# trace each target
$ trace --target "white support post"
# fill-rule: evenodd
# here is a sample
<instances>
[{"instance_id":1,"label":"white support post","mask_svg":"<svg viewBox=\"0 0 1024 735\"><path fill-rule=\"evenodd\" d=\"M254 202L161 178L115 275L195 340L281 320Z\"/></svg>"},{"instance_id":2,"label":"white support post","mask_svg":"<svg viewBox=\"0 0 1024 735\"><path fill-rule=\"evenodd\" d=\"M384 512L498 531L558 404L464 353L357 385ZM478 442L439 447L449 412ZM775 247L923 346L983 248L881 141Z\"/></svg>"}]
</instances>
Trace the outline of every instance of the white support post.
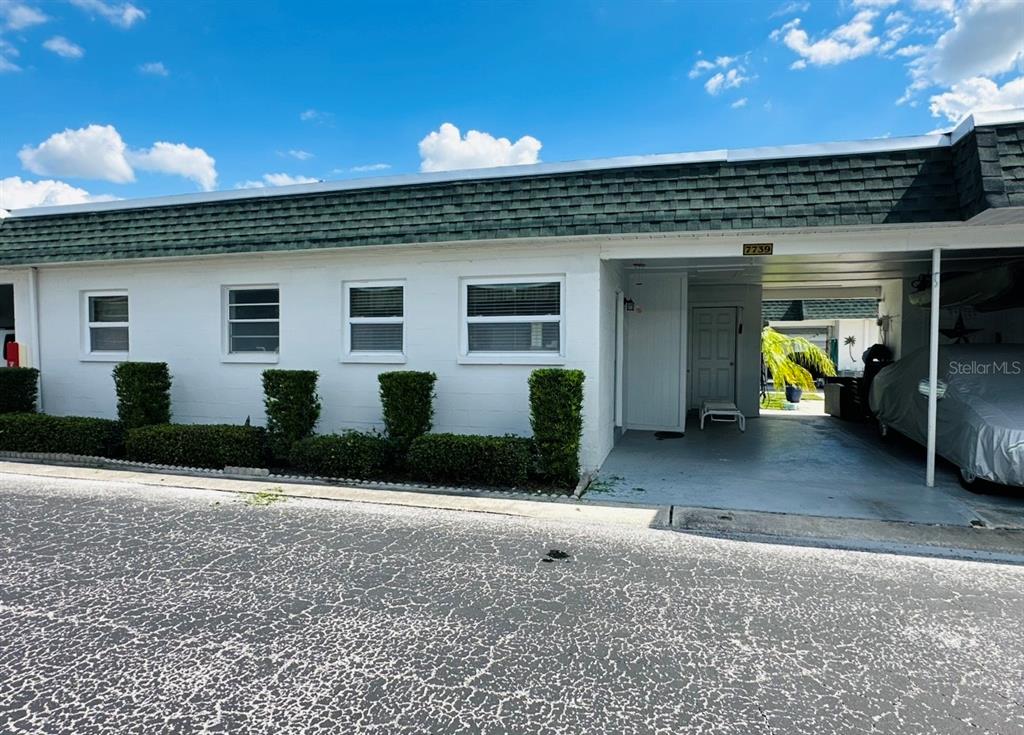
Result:
<instances>
[{"instance_id":1,"label":"white support post","mask_svg":"<svg viewBox=\"0 0 1024 735\"><path fill-rule=\"evenodd\" d=\"M934 488L935 480L937 413L938 390L939 338L941 254L941 248L933 248L932 255L931 293L929 344L929 385L928 400L926 485Z\"/></svg>"}]
</instances>

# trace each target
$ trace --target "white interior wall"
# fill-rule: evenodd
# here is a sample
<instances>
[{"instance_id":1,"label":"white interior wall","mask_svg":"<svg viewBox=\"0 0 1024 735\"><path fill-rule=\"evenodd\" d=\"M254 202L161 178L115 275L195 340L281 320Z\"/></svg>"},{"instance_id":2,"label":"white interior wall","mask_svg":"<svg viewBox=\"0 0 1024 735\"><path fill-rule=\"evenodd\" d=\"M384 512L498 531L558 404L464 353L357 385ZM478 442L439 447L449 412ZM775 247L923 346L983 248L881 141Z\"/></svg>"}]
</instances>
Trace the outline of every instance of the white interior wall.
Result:
<instances>
[{"instance_id":1,"label":"white interior wall","mask_svg":"<svg viewBox=\"0 0 1024 735\"><path fill-rule=\"evenodd\" d=\"M964 325L968 328L982 330L969 335L970 343L987 344L997 342L997 335L1003 343L1024 344L1024 307L990 312L981 312L969 306L940 309L940 329L953 328L959 316L963 315ZM915 350L927 347L930 318L930 312L928 308L913 305L909 301L909 295L914 291L908 278L903 284L902 351L900 356L904 356ZM940 334L940 344L947 344L953 341Z\"/></svg>"},{"instance_id":2,"label":"white interior wall","mask_svg":"<svg viewBox=\"0 0 1024 735\"><path fill-rule=\"evenodd\" d=\"M883 282L881 287L882 291L879 306L879 314L882 319L888 318L888 322L884 337L884 342L893 352L897 360L902 353L903 315L904 310L903 291L903 281L899 279L891 279Z\"/></svg>"},{"instance_id":3,"label":"white interior wall","mask_svg":"<svg viewBox=\"0 0 1024 735\"><path fill-rule=\"evenodd\" d=\"M759 416L760 376L760 337L762 322L762 288L760 284L731 285L696 285L691 283L689 287L689 309L704 306L739 306L739 321L742 326L742 333L737 336L737 407L747 417Z\"/></svg>"},{"instance_id":4,"label":"white interior wall","mask_svg":"<svg viewBox=\"0 0 1024 735\"><path fill-rule=\"evenodd\" d=\"M625 291L624 273L620 263L609 261L602 261L600 267L600 312L599 329L600 333L597 414L597 446L596 455L602 462L614 445L616 437L615 418L617 394L617 371L623 368L617 365L618 338L617 326L619 294Z\"/></svg>"},{"instance_id":5,"label":"white interior wall","mask_svg":"<svg viewBox=\"0 0 1024 735\"><path fill-rule=\"evenodd\" d=\"M500 247L359 250L309 254L259 255L41 268L39 282L45 409L48 413L113 417L116 412L110 362L84 361L80 352L82 290L127 289L130 313L130 360L168 361L173 375L172 401L175 421L194 423L240 423L250 416L256 425L264 422L260 373L268 367L318 370L324 406L318 431L382 428L376 374L395 369L428 370L438 373L435 431L493 434L530 434L527 378L536 365L459 364L460 277L565 275L565 367L583 369L586 374L582 463L585 469L597 468L609 448L607 396L602 396L600 315L608 309L599 303L601 272L596 250L580 247ZM406 364L341 364L342 286L343 280L405 279ZM245 284L279 284L281 303L281 349L277 364L243 364L222 362L222 286Z\"/></svg>"},{"instance_id":6,"label":"white interior wall","mask_svg":"<svg viewBox=\"0 0 1024 735\"><path fill-rule=\"evenodd\" d=\"M838 362L837 367L839 371L863 371L864 365L861 356L866 349L879 341L879 332L876 320L872 319L841 319L836 321L836 332L838 355ZM847 337L855 338L855 344L851 347L844 344Z\"/></svg>"}]
</instances>

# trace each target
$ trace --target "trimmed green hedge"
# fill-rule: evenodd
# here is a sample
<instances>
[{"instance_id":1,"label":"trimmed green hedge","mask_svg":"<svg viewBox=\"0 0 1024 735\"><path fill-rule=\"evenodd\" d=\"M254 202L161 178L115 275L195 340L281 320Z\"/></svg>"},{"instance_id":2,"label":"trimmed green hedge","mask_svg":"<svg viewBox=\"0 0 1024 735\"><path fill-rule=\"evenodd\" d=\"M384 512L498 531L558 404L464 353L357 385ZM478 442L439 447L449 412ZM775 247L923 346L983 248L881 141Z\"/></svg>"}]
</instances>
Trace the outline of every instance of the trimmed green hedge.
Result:
<instances>
[{"instance_id":1,"label":"trimmed green hedge","mask_svg":"<svg viewBox=\"0 0 1024 735\"><path fill-rule=\"evenodd\" d=\"M270 369L263 371L262 377L267 424L268 445L275 460L282 461L288 457L294 443L311 436L320 416L321 402L317 389L318 372L314 371Z\"/></svg>"},{"instance_id":2,"label":"trimmed green hedge","mask_svg":"<svg viewBox=\"0 0 1024 735\"><path fill-rule=\"evenodd\" d=\"M339 434L310 437L297 442L293 447L290 458L292 466L308 474L325 477L360 479L379 479L392 461L392 449L388 441L380 435L350 431Z\"/></svg>"},{"instance_id":3,"label":"trimmed green hedge","mask_svg":"<svg viewBox=\"0 0 1024 735\"><path fill-rule=\"evenodd\" d=\"M0 368L0 414L13 413L28 413L37 411L37 403L39 371L34 368L20 367L18 368Z\"/></svg>"},{"instance_id":4,"label":"trimmed green hedge","mask_svg":"<svg viewBox=\"0 0 1024 735\"><path fill-rule=\"evenodd\" d=\"M434 387L437 378L433 372L403 371L391 371L378 374L383 417L387 436L402 450L406 450L414 439L430 431L432 427Z\"/></svg>"},{"instance_id":5,"label":"trimmed green hedge","mask_svg":"<svg viewBox=\"0 0 1024 735\"><path fill-rule=\"evenodd\" d=\"M412 441L406 460L408 471L414 478L434 483L457 484L471 484L502 487L517 487L527 483L533 463L533 441L527 438L512 436L491 436L448 434L425 434Z\"/></svg>"},{"instance_id":6,"label":"trimmed green hedge","mask_svg":"<svg viewBox=\"0 0 1024 735\"><path fill-rule=\"evenodd\" d=\"M126 455L129 460L151 463L217 469L222 469L227 466L248 467L262 467L266 465L266 440L265 431L258 427L231 425L208 425L164 424L128 430L125 445Z\"/></svg>"},{"instance_id":7,"label":"trimmed green hedge","mask_svg":"<svg viewBox=\"0 0 1024 735\"><path fill-rule=\"evenodd\" d=\"M11 413L0 415L0 450L18 452L62 453L113 458L122 457L124 439L123 430L119 422L100 418L54 416L36 413Z\"/></svg>"},{"instance_id":8,"label":"trimmed green hedge","mask_svg":"<svg viewBox=\"0 0 1024 735\"><path fill-rule=\"evenodd\" d=\"M583 371L552 368L533 370L529 379L531 418L533 433L540 459L540 472L554 482L565 487L575 486L579 479L579 454L583 425L582 411L584 376Z\"/></svg>"},{"instance_id":9,"label":"trimmed green hedge","mask_svg":"<svg viewBox=\"0 0 1024 735\"><path fill-rule=\"evenodd\" d=\"M117 410L120 421L128 429L160 424L168 424L171 420L171 377L167 363L162 362L126 362L115 366L112 372L117 396Z\"/></svg>"}]
</instances>

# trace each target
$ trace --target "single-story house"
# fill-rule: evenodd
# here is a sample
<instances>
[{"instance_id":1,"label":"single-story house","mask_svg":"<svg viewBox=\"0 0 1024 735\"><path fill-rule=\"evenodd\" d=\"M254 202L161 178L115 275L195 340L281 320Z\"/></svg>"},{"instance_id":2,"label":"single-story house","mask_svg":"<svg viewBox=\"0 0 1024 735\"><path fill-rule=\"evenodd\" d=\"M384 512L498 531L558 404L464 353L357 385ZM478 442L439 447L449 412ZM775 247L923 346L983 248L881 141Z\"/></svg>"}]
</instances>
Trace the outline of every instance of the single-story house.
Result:
<instances>
[{"instance_id":1,"label":"single-story house","mask_svg":"<svg viewBox=\"0 0 1024 735\"><path fill-rule=\"evenodd\" d=\"M538 366L565 366L586 372L582 467L598 468L624 430L687 430L687 413L708 399L733 401L748 418L758 417L759 337L765 288L788 288L789 299L859 297L877 300L885 340L899 353L940 338L929 326L929 310L909 306L906 296L943 259L971 269L1019 255L1024 241L1024 110L970 117L950 133L863 141L641 156L332 182L21 210L9 213L0 223L0 282L13 306L13 327L27 363L41 369L41 409L52 414L115 416L111 367L123 360L164 360L172 367L174 419L181 422L262 422L261 370L271 366L318 370L324 402L320 431L380 426L377 374L399 368L434 371L438 375L435 428L441 432L529 433L527 374ZM980 313L967 318L1005 342L1024 341L1024 318L1007 318L993 327ZM961 315L942 309L942 327Z\"/></svg>"}]
</instances>

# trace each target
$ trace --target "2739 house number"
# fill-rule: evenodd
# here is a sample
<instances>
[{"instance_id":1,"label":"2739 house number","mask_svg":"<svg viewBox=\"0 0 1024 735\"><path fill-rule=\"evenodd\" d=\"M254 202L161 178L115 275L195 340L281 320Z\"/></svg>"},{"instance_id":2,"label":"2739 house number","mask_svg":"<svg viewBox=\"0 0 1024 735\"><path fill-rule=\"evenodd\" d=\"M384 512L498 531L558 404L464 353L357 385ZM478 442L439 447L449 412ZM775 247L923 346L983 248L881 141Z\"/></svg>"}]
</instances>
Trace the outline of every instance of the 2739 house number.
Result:
<instances>
[{"instance_id":1,"label":"2739 house number","mask_svg":"<svg viewBox=\"0 0 1024 735\"><path fill-rule=\"evenodd\" d=\"M742 254L745 256L767 256L773 254L773 243L753 243L751 244L744 244Z\"/></svg>"}]
</instances>

